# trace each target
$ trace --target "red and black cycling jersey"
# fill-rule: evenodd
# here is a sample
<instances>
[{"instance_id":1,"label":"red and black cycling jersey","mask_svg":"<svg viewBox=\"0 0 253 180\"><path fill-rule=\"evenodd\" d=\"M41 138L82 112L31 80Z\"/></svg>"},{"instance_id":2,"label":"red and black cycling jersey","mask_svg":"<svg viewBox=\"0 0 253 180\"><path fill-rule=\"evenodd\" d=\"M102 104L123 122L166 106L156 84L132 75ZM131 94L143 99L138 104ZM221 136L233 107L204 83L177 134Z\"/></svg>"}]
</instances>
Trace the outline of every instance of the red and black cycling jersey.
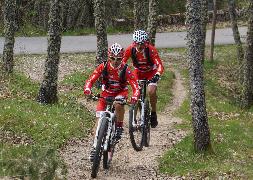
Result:
<instances>
[{"instance_id":1,"label":"red and black cycling jersey","mask_svg":"<svg viewBox=\"0 0 253 180\"><path fill-rule=\"evenodd\" d=\"M135 69L141 72L146 73L147 73L154 70L159 73L162 74L164 70L164 68L161 60L155 47L148 43L145 43L145 48L141 51L140 52L136 49L136 45L137 44L133 43L126 49L122 62L123 60L123 63L127 63L128 60L131 56L133 64L133 65Z\"/></svg>"},{"instance_id":2,"label":"red and black cycling jersey","mask_svg":"<svg viewBox=\"0 0 253 180\"><path fill-rule=\"evenodd\" d=\"M119 92L127 90L127 85L128 83L132 86L133 96L139 97L139 91L138 87L137 78L131 71L130 69L123 64L121 64L118 68L114 68L111 64L109 60L108 59L107 63L103 63L99 65L88 79L85 84L84 88L91 88L94 83L98 80L98 78L102 76L103 77L103 83L105 86L105 91L109 93L119 93ZM124 75L122 75L125 79L126 80L122 81L121 73L124 68L126 68L125 71ZM106 67L106 75L104 74L105 70L104 70ZM107 76L105 77L104 78L103 76Z\"/></svg>"}]
</instances>

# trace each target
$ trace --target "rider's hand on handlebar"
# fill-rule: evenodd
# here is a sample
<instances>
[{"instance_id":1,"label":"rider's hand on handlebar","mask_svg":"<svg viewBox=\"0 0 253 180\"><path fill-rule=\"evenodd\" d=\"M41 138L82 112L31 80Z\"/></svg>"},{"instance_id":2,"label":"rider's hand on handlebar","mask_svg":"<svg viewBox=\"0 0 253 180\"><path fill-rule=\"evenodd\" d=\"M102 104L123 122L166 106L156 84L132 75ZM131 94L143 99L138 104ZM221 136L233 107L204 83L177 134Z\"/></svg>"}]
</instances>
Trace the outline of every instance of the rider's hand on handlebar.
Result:
<instances>
[{"instance_id":1,"label":"rider's hand on handlebar","mask_svg":"<svg viewBox=\"0 0 253 180\"><path fill-rule=\"evenodd\" d=\"M91 95L91 89L89 88L85 88L84 90L84 94L87 95Z\"/></svg>"},{"instance_id":2,"label":"rider's hand on handlebar","mask_svg":"<svg viewBox=\"0 0 253 180\"><path fill-rule=\"evenodd\" d=\"M130 100L131 104L136 104L138 100L138 98L134 96L132 97L131 98L131 102Z\"/></svg>"},{"instance_id":3,"label":"rider's hand on handlebar","mask_svg":"<svg viewBox=\"0 0 253 180\"><path fill-rule=\"evenodd\" d=\"M155 74L150 81L151 83L155 83L159 81L160 77L160 75L159 74Z\"/></svg>"}]
</instances>

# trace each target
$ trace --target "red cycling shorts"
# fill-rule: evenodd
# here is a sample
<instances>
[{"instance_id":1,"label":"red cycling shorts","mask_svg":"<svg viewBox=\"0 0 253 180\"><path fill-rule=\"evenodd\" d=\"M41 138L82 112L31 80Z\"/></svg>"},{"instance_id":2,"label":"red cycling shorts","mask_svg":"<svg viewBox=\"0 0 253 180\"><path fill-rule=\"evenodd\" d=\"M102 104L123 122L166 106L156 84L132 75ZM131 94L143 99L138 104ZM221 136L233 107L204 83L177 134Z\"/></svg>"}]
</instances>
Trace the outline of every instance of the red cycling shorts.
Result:
<instances>
[{"instance_id":1,"label":"red cycling shorts","mask_svg":"<svg viewBox=\"0 0 253 180\"><path fill-rule=\"evenodd\" d=\"M146 72L142 72L137 69L134 69L133 73L136 74L136 75L138 79L139 80L143 80L144 79L148 80L152 79L152 77L156 74L157 70L156 69Z\"/></svg>"},{"instance_id":2,"label":"red cycling shorts","mask_svg":"<svg viewBox=\"0 0 253 180\"><path fill-rule=\"evenodd\" d=\"M137 76L138 80L142 80L146 79L147 80L151 80L154 75L155 75L157 71L156 69L146 72L142 72L137 69L134 69L133 73ZM157 86L157 83L150 83L148 86L152 85Z\"/></svg>"},{"instance_id":3,"label":"red cycling shorts","mask_svg":"<svg viewBox=\"0 0 253 180\"><path fill-rule=\"evenodd\" d=\"M105 91L102 91L101 95L100 93L101 97L112 97L123 98L127 99L128 97L128 91L126 88L126 90L118 92L119 93L109 93ZM99 98L96 109L96 117L100 117L100 112L105 110L106 108L106 104L105 99L101 98Z\"/></svg>"}]
</instances>

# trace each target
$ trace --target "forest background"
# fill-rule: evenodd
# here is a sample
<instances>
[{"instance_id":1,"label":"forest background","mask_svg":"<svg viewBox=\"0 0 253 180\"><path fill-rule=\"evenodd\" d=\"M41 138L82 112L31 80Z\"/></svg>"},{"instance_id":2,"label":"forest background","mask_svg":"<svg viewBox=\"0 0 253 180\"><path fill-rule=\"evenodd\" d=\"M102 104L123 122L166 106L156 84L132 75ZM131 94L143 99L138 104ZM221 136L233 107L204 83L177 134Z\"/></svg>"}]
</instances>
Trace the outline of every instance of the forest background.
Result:
<instances>
[{"instance_id":1,"label":"forest background","mask_svg":"<svg viewBox=\"0 0 253 180\"><path fill-rule=\"evenodd\" d=\"M21 36L39 36L47 34L50 3L48 0L17 0L17 17L16 21L17 27L16 35ZM62 19L63 35L78 35L95 34L95 23L93 0L63 0L61 4L62 8ZM134 12L133 14L134 4L133 0L106 0L106 15L107 33L123 33L132 31L134 24ZM172 30L173 32L176 28L168 27L168 26L175 25L177 26L184 25L185 21L185 8L186 0L158 0L158 25L157 32ZM227 8L227 0L217 1L217 22L224 22L229 21L229 14ZM238 17L241 21L246 19L246 5L247 1L243 0L236 0ZM4 28L3 15L3 11L0 11L0 36L3 36ZM212 19L212 14L213 4L211 0L209 0L208 11L209 9L209 23ZM3 9L3 3L1 0L0 4L0 8ZM143 7L148 7L148 5L143 5ZM146 12L148 13L148 8Z\"/></svg>"}]
</instances>

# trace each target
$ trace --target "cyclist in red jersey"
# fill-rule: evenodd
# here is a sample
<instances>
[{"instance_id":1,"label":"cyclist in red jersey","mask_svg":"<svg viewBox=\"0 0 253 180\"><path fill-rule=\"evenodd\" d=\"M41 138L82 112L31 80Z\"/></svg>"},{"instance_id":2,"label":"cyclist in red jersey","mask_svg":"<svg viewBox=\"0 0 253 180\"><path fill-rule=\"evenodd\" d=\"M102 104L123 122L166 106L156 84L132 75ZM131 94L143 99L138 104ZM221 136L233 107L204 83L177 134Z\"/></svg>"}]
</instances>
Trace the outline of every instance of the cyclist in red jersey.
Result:
<instances>
[{"instance_id":1,"label":"cyclist in red jersey","mask_svg":"<svg viewBox=\"0 0 253 180\"><path fill-rule=\"evenodd\" d=\"M127 63L128 59L131 57L134 69L134 73L137 76L138 80L145 79L150 80L151 82L148 86L148 93L150 98L151 108L151 127L154 128L158 125L156 110L157 96L157 82L159 81L160 77L164 71L164 67L158 53L157 49L148 42L148 36L146 32L142 30L138 30L134 32L133 37L133 43L129 46L127 48L124 54L123 60L123 63Z\"/></svg>"},{"instance_id":2,"label":"cyclist in red jersey","mask_svg":"<svg viewBox=\"0 0 253 180\"><path fill-rule=\"evenodd\" d=\"M102 91L100 95L103 97L113 97L121 99L127 99L128 95L128 86L127 88L128 83L131 85L132 91L131 103L136 103L139 97L140 93L138 87L137 77L131 71L127 66L127 64L122 64L122 59L124 52L123 48L119 44L115 43L108 49L108 59L105 63L101 63L94 71L90 77L87 80L84 86L84 95L90 95L92 86L102 75ZM116 123L116 135L118 140L120 139L123 132L123 128L124 110L124 106L119 103L115 103ZM100 112L105 110L106 106L105 99L99 97L98 103L96 109L96 114L97 120L96 125L93 130L94 135L95 134L97 123L100 116ZM91 162L93 160L96 146L94 141L93 147L91 151L90 158Z\"/></svg>"}]
</instances>

